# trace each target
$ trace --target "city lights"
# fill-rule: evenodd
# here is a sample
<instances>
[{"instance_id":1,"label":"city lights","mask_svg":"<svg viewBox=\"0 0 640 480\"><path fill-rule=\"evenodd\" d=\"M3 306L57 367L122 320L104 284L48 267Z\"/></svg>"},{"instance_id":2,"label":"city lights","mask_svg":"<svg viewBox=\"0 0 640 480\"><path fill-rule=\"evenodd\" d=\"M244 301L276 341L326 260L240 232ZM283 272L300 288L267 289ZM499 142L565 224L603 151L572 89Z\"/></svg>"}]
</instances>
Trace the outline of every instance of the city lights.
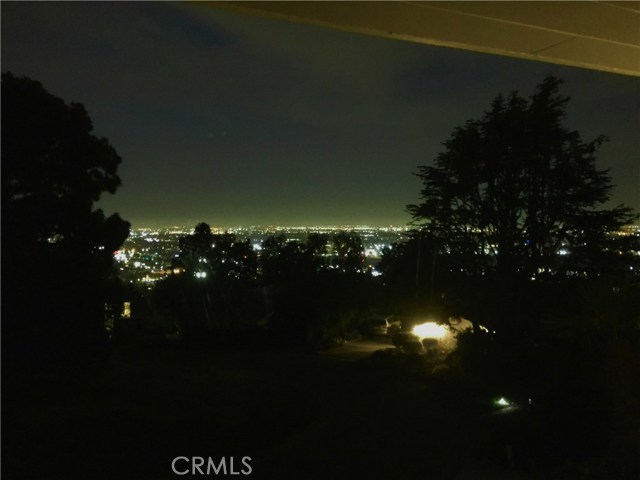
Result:
<instances>
[{"instance_id":1,"label":"city lights","mask_svg":"<svg viewBox=\"0 0 640 480\"><path fill-rule=\"evenodd\" d=\"M179 238L193 233L193 229L181 226L162 229L152 229L144 228L132 229L129 237L121 249L114 253L114 259L120 263L121 277L129 283L148 283L162 279L170 275L184 273L184 268L174 265L179 256ZM305 243L309 234L323 234L330 237L341 231L355 231L361 236L366 260L372 276L380 276L381 272L375 269L383 249L390 249L393 244L404 240L409 227L386 227L346 226L257 226L224 228L220 227L210 227L213 234L231 233L245 239L249 239L253 250L260 256L262 249L262 242L271 235L284 235L288 241ZM200 270L210 261L206 258L199 258L198 263L202 265L198 272L194 272L194 276L201 279L206 278L206 272ZM331 250L331 242L327 242L327 252L320 254L326 259L336 255ZM227 263L227 259L222 259L222 263Z\"/></svg>"},{"instance_id":2,"label":"city lights","mask_svg":"<svg viewBox=\"0 0 640 480\"><path fill-rule=\"evenodd\" d=\"M179 238L193 233L193 228L178 226L162 229L152 229L144 228L132 229L129 237L120 250L114 252L114 259L120 263L121 278L130 283L139 283L159 280L169 275L181 273L183 270L176 271L175 261L179 258ZM384 250L392 251L394 244L399 244L406 240L409 227L371 227L359 225L313 226L272 226L259 226L211 227L212 233L217 235L227 233L235 234L241 239L249 239L252 249L259 257L263 251L262 243L266 238L276 235L284 235L286 240L304 244L309 234L322 234L330 237L341 231L354 231L361 237L364 254L368 270L372 276L377 277L383 274L376 268ZM609 235L619 238L633 236L640 236L640 228L635 226L624 228ZM556 270L545 268L531 273L529 281L538 281L540 275L554 275ZM568 270L563 274L567 277L587 277L587 272ZM328 241L325 253L319 253L322 257L330 259L336 255ZM563 244L558 251L558 255L565 257L572 254L569 248ZM443 247L443 255L451 254L447 247ZM640 251L628 251L631 255L640 255ZM495 245L488 245L488 253L493 251ZM636 273L638 268L629 267L630 272ZM200 263L207 263L209 259L201 258ZM328 269L335 268L329 259ZM465 268L459 268L460 273L466 273Z\"/></svg>"}]
</instances>

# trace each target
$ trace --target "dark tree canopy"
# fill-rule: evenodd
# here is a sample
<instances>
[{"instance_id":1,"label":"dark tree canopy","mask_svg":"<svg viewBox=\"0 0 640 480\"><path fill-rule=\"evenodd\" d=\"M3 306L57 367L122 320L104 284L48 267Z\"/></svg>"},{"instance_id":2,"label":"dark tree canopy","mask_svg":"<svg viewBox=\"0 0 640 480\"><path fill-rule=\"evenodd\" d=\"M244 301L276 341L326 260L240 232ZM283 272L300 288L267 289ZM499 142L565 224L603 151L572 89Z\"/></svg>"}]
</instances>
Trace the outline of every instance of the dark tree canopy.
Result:
<instances>
[{"instance_id":1,"label":"dark tree canopy","mask_svg":"<svg viewBox=\"0 0 640 480\"><path fill-rule=\"evenodd\" d=\"M292 280L308 274L312 271L312 256L308 254L304 245L296 241L287 241L286 237L282 234L268 237L261 243L260 265L261 263L263 283L268 284Z\"/></svg>"},{"instance_id":2,"label":"dark tree canopy","mask_svg":"<svg viewBox=\"0 0 640 480\"><path fill-rule=\"evenodd\" d=\"M203 260L210 256L212 252L214 237L208 224L201 222L195 226L194 232L190 235L181 237L179 241L180 252L179 257L179 264L186 269L188 273L192 274L197 270L204 269Z\"/></svg>"},{"instance_id":3,"label":"dark tree canopy","mask_svg":"<svg viewBox=\"0 0 640 480\"><path fill-rule=\"evenodd\" d=\"M328 266L327 258L330 253L330 237L326 234L310 233L304 243L286 239L282 234L266 238L262 243L262 250L260 256L260 261L262 269L263 283L268 284L277 283L284 280L294 281L306 278L311 278L318 273L325 270Z\"/></svg>"},{"instance_id":4,"label":"dark tree canopy","mask_svg":"<svg viewBox=\"0 0 640 480\"><path fill-rule=\"evenodd\" d=\"M480 119L467 121L464 126L458 127L444 144L445 150L436 157L433 165L419 167L418 175L423 183L420 204L407 206L416 224L437 238L440 250L458 259L470 273L496 272L502 275L532 276L564 273L583 251L585 245L603 247L608 233L633 219L632 210L624 205L609 209L601 208L608 200L613 186L607 170L597 169L596 154L606 138L602 136L585 142L579 133L564 126L569 98L560 94L561 79L549 76L536 89L528 100L515 92L506 97L499 95Z\"/></svg>"},{"instance_id":5,"label":"dark tree canopy","mask_svg":"<svg viewBox=\"0 0 640 480\"><path fill-rule=\"evenodd\" d=\"M114 280L113 273L112 253L120 247L128 235L130 225L115 214L107 218L101 210L93 208L103 192L114 193L121 182L116 170L122 160L106 139L95 136L89 115L80 103L67 103L46 91L39 82L5 73L2 77L2 211L3 319L5 329L40 329L50 336L84 338L85 334L99 337L104 319L105 294L108 283Z\"/></svg>"},{"instance_id":6,"label":"dark tree canopy","mask_svg":"<svg viewBox=\"0 0 640 480\"><path fill-rule=\"evenodd\" d=\"M359 234L354 231L341 231L332 236L334 251L337 257L334 263L336 267L348 272L353 272L362 271L365 267L365 257L362 239Z\"/></svg>"},{"instance_id":7,"label":"dark tree canopy","mask_svg":"<svg viewBox=\"0 0 640 480\"><path fill-rule=\"evenodd\" d=\"M197 272L203 272L218 281L237 279L250 282L256 279L257 271L257 256L253 250L249 239L243 240L238 239L236 235L231 233L213 234L210 227L207 223L202 222L196 225L193 234L181 237L179 241L180 251L178 262L191 275Z\"/></svg>"}]
</instances>

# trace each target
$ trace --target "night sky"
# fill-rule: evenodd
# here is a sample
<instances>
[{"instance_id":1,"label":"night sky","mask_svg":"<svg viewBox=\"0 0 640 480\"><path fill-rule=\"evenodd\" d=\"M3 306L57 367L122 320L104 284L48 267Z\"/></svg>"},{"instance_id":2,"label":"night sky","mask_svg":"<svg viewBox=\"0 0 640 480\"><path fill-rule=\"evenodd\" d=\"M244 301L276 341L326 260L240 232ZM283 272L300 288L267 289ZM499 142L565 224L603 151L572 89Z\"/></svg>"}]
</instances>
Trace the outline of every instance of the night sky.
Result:
<instances>
[{"instance_id":1,"label":"night sky","mask_svg":"<svg viewBox=\"0 0 640 480\"><path fill-rule=\"evenodd\" d=\"M202 220L221 227L247 225L405 225L409 219L404 206L418 201L420 180L411 174L417 166L430 163L454 128L470 118L478 118L497 94L518 90L527 97L549 72L566 80L563 92L572 97L567 124L589 141L602 132L612 139L600 151L599 166L610 169L616 186L611 204L625 203L640 210L640 79L617 75L372 37L282 21L232 14L196 5L140 2L11 3L2 1L2 71L36 79L57 96L84 104L93 120L96 134L107 137L123 159L120 171L123 185L114 196L106 195L100 204L108 214L117 211L135 227L190 225Z\"/></svg>"}]
</instances>

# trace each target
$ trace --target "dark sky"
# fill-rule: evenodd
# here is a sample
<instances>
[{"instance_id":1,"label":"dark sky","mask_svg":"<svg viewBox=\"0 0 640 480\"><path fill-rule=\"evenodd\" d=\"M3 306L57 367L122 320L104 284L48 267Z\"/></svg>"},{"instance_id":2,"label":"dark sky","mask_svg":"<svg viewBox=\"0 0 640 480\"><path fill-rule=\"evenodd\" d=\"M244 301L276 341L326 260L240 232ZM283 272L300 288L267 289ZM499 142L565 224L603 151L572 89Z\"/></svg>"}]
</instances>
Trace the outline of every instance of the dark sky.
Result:
<instances>
[{"instance_id":1,"label":"dark sky","mask_svg":"<svg viewBox=\"0 0 640 480\"><path fill-rule=\"evenodd\" d=\"M119 172L124 184L114 196L107 195L100 203L107 213L117 211L135 227L187 224L206 221L216 226L346 224L405 225L409 219L404 206L418 201L420 182L412 173L417 166L430 163L455 127L472 118L478 118L497 94L517 90L527 97L548 72L565 79L564 93L572 97L567 125L580 131L586 141L604 132L612 140L600 150L599 166L610 169L616 187L611 204L626 203L640 210L640 79L592 71L365 36L321 28L222 12L201 6L143 2L1 2L2 33L2 70L40 80L51 93L84 104L93 120L96 134L108 138L124 160Z\"/></svg>"}]
</instances>

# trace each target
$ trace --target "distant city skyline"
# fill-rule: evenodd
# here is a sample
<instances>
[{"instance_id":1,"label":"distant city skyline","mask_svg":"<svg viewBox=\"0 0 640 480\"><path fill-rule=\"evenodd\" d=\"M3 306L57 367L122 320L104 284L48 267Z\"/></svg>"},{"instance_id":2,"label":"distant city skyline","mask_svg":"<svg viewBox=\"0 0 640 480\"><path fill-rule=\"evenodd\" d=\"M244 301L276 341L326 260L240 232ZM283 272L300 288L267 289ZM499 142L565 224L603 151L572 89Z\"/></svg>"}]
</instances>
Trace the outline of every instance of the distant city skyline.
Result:
<instances>
[{"instance_id":1,"label":"distant city skyline","mask_svg":"<svg viewBox=\"0 0 640 480\"><path fill-rule=\"evenodd\" d=\"M245 224L223 224L212 222L208 222L204 220L187 223L148 225L138 225L132 226L132 229L137 230L164 229L162 230L177 229L193 229L197 224L202 222L206 223L213 229L227 229L231 230L242 229L323 229L327 230L350 229L382 229L389 228L401 230L411 229L410 225L395 225L391 224L385 225L355 224L304 224L257 224L253 225Z\"/></svg>"},{"instance_id":2,"label":"distant city skyline","mask_svg":"<svg viewBox=\"0 0 640 480\"><path fill-rule=\"evenodd\" d=\"M94 123L95 135L107 137L123 159L119 172L124 185L113 195L105 195L98 205L108 214L116 212L136 227L192 226L201 221L220 227L263 225L335 225L404 226L411 220L405 205L419 202L420 180L411 173L432 162L454 129L469 119L479 118L497 94L517 90L526 97L550 72L566 81L561 93L572 97L566 124L588 141L603 133L612 139L598 153L598 168L610 168L615 187L609 206L625 203L640 212L640 78L378 38L283 21L234 14L192 4L162 2L2 2L2 71L35 78L53 94L85 105Z\"/></svg>"}]
</instances>

